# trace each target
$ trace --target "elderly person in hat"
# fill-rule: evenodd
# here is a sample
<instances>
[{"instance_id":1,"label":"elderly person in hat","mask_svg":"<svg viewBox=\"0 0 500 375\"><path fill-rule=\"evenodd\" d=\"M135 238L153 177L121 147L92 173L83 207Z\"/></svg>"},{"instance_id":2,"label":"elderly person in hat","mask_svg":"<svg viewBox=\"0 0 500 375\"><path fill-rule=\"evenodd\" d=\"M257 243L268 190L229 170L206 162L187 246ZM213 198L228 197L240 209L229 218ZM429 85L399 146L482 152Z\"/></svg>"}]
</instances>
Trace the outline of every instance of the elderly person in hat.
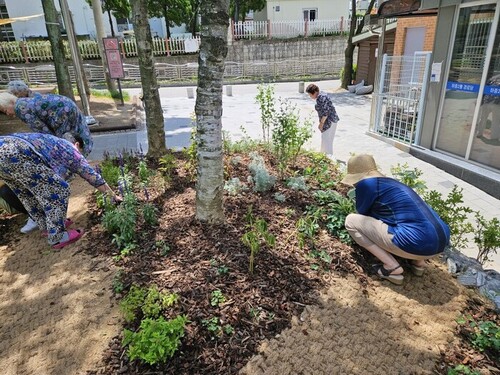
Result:
<instances>
[{"instance_id":1,"label":"elderly person in hat","mask_svg":"<svg viewBox=\"0 0 500 375\"><path fill-rule=\"evenodd\" d=\"M10 116L15 116L24 122L35 132L50 134L61 138L63 134L70 132L78 134L83 139L83 155L88 156L92 149L93 143L89 128L84 115L73 101L65 96L54 94L40 94L36 93L31 97L23 97L19 98L9 92L4 92L0 94L0 111Z\"/></svg>"},{"instance_id":2,"label":"elderly person in hat","mask_svg":"<svg viewBox=\"0 0 500 375\"><path fill-rule=\"evenodd\" d=\"M378 171L372 155L363 154L353 156L348 160L347 173L342 183L355 186L357 213L348 215L345 221L346 228L351 236L357 243L375 256L381 263L373 266L378 276L398 285L403 283L403 269L395 256L410 260L410 267L417 276L423 276L425 265L425 260L433 257L442 252L449 242L450 236L450 231L448 226L431 207L427 205L413 189L395 179L386 177Z\"/></svg>"},{"instance_id":3,"label":"elderly person in hat","mask_svg":"<svg viewBox=\"0 0 500 375\"><path fill-rule=\"evenodd\" d=\"M47 235L49 244L55 249L59 249L79 239L82 234L82 230L66 228L73 223L66 218L71 186L65 181L70 173L78 174L91 185L100 191L107 194L116 202L120 202L121 198L117 196L104 180L101 175L92 168L81 153L82 139L76 134L65 135L65 138L72 138L72 142L48 134L34 133L17 133L6 136L0 136L0 176L18 197L41 231Z\"/></svg>"}]
</instances>

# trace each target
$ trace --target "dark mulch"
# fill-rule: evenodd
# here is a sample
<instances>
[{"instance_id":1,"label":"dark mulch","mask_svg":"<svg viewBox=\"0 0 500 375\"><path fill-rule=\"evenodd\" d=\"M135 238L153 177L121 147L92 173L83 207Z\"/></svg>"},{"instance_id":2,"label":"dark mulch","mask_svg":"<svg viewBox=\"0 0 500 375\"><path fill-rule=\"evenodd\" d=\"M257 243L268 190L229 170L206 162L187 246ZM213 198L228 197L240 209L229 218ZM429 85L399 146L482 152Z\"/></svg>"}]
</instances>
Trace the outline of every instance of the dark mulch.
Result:
<instances>
[{"instance_id":1,"label":"dark mulch","mask_svg":"<svg viewBox=\"0 0 500 375\"><path fill-rule=\"evenodd\" d=\"M453 368L460 363L482 374L500 375L500 351L491 348L481 351L474 347L470 342L474 336L474 329L470 324L466 323L457 325L456 334L456 342L452 343L446 348L441 351L441 362L437 367L440 374L448 374L447 368ZM466 308L463 312L464 317L473 319L476 322L493 322L500 326L499 314L489 307L490 304L485 304L483 300L477 296L472 296L468 299Z\"/></svg>"},{"instance_id":2,"label":"dark mulch","mask_svg":"<svg viewBox=\"0 0 500 375\"><path fill-rule=\"evenodd\" d=\"M326 284L322 277L331 272L352 273L358 276L362 285L366 285L367 280L359 261L352 257L352 248L323 233L318 237L318 247L328 252L334 260L329 264L324 263L317 271L310 268L313 261L306 250L300 250L296 236L296 222L312 200L309 194L289 189L279 183L272 193L259 194L248 192L235 197L226 195L224 201L226 221L224 225L203 225L195 219L195 194L194 185L180 166L168 190L160 195L150 192L160 211L158 228L140 227L140 250L120 262L127 287L133 283L143 285L153 283L162 289L181 295L181 302L168 318L182 313L189 317L189 323L179 351L164 365L153 367L129 362L121 345L121 337L114 337L104 359L105 367L88 374L114 374L118 373L137 374L233 374L243 367L262 341L273 337L289 326L293 315L299 315L305 306L318 303L318 291ZM254 275L249 273L249 251L240 241L247 228L245 219L250 206L255 217L262 218L268 222L270 232L276 236L276 247L262 248L256 258ZM93 225L89 252L112 256L110 236L103 231L100 225ZM219 316L222 325L231 324L235 333L213 337L203 325L202 320ZM235 166L227 161L224 168L229 176L245 181L248 174L248 157L241 155L243 162ZM226 298L226 302L217 307L210 306L210 294L218 288ZM159 241L167 243L171 250L163 257L156 245ZM277 190L287 196L286 203L278 203L272 196ZM100 220L99 213L91 201L94 211L95 224ZM219 274L220 267L227 267L228 274ZM298 164L304 166L307 161L303 158ZM336 173L332 167L332 179Z\"/></svg>"}]
</instances>

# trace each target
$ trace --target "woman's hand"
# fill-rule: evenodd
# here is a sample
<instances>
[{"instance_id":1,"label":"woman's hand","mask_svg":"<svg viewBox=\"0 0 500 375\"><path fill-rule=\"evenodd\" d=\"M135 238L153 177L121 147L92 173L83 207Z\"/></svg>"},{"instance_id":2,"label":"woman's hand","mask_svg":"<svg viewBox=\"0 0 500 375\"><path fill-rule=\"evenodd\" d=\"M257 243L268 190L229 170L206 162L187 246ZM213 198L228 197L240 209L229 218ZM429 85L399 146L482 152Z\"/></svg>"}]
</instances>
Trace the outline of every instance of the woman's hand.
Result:
<instances>
[{"instance_id":1,"label":"woman's hand","mask_svg":"<svg viewBox=\"0 0 500 375\"><path fill-rule=\"evenodd\" d=\"M319 123L318 128L322 133L323 130L323 124Z\"/></svg>"}]
</instances>

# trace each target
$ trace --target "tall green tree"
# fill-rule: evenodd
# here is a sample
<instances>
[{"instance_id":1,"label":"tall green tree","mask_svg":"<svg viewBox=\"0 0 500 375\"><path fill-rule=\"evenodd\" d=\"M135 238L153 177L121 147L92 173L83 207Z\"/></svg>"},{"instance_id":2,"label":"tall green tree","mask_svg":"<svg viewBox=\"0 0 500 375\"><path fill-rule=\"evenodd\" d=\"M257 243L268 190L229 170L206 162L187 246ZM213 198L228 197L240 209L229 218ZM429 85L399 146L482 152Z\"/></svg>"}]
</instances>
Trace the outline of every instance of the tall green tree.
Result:
<instances>
[{"instance_id":1,"label":"tall green tree","mask_svg":"<svg viewBox=\"0 0 500 375\"><path fill-rule=\"evenodd\" d=\"M240 19L244 21L246 14L250 11L260 11L266 6L267 0L230 0L230 12L232 16L234 22L238 22Z\"/></svg>"},{"instance_id":2,"label":"tall green tree","mask_svg":"<svg viewBox=\"0 0 500 375\"><path fill-rule=\"evenodd\" d=\"M75 100L68 68L65 62L65 57L63 40L61 34L60 26L58 18L58 14L53 0L42 0L42 4L46 27L50 43L53 57L59 94L66 96L73 100Z\"/></svg>"},{"instance_id":3,"label":"tall green tree","mask_svg":"<svg viewBox=\"0 0 500 375\"><path fill-rule=\"evenodd\" d=\"M352 9L351 16L351 20L347 43L345 51L345 57L344 72L341 83L341 88L347 89L347 86L350 85L353 78L353 65L354 63L353 58L354 54L355 46L352 41L354 36L360 34L364 26L364 16L370 13L374 6L375 0L371 0L365 13L364 14L362 19L357 26L357 19L358 15L356 9L356 0L351 0L351 5Z\"/></svg>"},{"instance_id":4,"label":"tall green tree","mask_svg":"<svg viewBox=\"0 0 500 375\"><path fill-rule=\"evenodd\" d=\"M140 73L146 117L147 129L149 147L147 155L150 157L158 158L166 153L166 148L163 113L161 105L157 82L152 50L152 38L148 18L147 6L148 0L131 0L132 12L132 18L136 39Z\"/></svg>"},{"instance_id":5,"label":"tall green tree","mask_svg":"<svg viewBox=\"0 0 500 375\"><path fill-rule=\"evenodd\" d=\"M204 0L201 4L201 42L198 63L198 85L195 109L197 130L196 134L198 165L198 171L196 189L196 218L204 222L217 223L223 222L224 218L223 205L223 188L224 182L223 173L222 112L222 96L224 65L228 50L227 41L227 31L229 24L229 0Z\"/></svg>"},{"instance_id":6,"label":"tall green tree","mask_svg":"<svg viewBox=\"0 0 500 375\"><path fill-rule=\"evenodd\" d=\"M190 0L149 0L149 16L152 17L164 18L167 32L167 38L171 38L171 32L170 28L176 25L188 24L190 20L191 8L191 4Z\"/></svg>"},{"instance_id":7,"label":"tall green tree","mask_svg":"<svg viewBox=\"0 0 500 375\"><path fill-rule=\"evenodd\" d=\"M191 11L189 15L189 21L187 24L192 35L193 36L195 36L198 31L198 24L199 16L200 12L201 0L189 0L190 2L191 7Z\"/></svg>"}]
</instances>

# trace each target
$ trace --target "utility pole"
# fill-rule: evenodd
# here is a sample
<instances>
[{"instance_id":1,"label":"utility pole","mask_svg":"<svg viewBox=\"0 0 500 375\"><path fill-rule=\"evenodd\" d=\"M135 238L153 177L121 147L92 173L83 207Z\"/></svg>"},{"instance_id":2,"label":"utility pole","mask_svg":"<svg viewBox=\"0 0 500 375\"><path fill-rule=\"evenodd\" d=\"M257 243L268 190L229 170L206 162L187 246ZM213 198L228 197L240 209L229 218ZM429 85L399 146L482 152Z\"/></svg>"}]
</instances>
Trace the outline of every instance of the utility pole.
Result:
<instances>
[{"instance_id":1,"label":"utility pole","mask_svg":"<svg viewBox=\"0 0 500 375\"><path fill-rule=\"evenodd\" d=\"M110 77L106 56L103 43L103 38L106 37L104 29L104 25L102 17L102 13L101 0L91 0L96 29L96 33L99 50L100 53L108 89L110 92L116 91L116 86L114 81Z\"/></svg>"},{"instance_id":2,"label":"utility pole","mask_svg":"<svg viewBox=\"0 0 500 375\"><path fill-rule=\"evenodd\" d=\"M82 105L84 114L87 116L90 116L90 107L87 94L85 87L84 78L83 67L81 62L80 55L77 42L72 19L67 2L67 0L58 0L61 8L61 12L66 28L70 49L75 71L76 77L76 82Z\"/></svg>"}]
</instances>

